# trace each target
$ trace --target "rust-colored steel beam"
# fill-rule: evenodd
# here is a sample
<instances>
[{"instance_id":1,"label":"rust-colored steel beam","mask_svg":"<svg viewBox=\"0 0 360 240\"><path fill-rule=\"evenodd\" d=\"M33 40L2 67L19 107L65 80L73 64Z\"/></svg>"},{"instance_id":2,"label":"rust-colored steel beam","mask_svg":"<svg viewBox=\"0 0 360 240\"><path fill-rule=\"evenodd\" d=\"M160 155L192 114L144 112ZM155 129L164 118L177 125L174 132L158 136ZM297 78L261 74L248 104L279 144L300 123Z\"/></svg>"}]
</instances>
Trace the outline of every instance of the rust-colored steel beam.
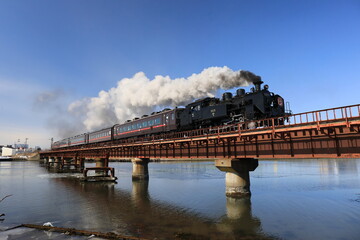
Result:
<instances>
[{"instance_id":1,"label":"rust-colored steel beam","mask_svg":"<svg viewBox=\"0 0 360 240\"><path fill-rule=\"evenodd\" d=\"M249 122L211 128L199 129L190 131L171 133L137 139L126 139L103 143L92 144L49 151L40 152L42 157L89 158L137 158L186 159L241 158L360 158L360 105L355 105L297 114L287 117L281 117L255 121L257 128L249 129Z\"/></svg>"}]
</instances>

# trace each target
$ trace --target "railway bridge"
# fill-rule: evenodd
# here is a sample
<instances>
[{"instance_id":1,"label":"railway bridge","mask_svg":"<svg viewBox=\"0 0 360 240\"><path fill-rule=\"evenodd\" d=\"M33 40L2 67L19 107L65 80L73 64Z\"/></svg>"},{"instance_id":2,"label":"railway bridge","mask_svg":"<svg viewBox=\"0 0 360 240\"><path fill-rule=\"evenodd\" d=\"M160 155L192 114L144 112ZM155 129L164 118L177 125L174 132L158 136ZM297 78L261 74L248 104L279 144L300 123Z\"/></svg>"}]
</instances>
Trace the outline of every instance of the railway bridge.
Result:
<instances>
[{"instance_id":1,"label":"railway bridge","mask_svg":"<svg viewBox=\"0 0 360 240\"><path fill-rule=\"evenodd\" d=\"M40 156L47 164L51 164L61 168L72 165L82 171L96 170L111 171L108 165L110 159L130 159L133 163L133 179L148 179L148 162L152 159L187 160L198 159L215 159L215 166L226 173L226 195L236 197L250 194L250 185L249 172L255 170L258 165L258 159L281 158L360 158L360 104L296 114L290 116L251 121L236 124L178 132L165 133L159 135L117 140L76 146L41 152ZM90 159L97 160L97 168L84 169L84 161ZM113 171L110 175L114 178Z\"/></svg>"}]
</instances>

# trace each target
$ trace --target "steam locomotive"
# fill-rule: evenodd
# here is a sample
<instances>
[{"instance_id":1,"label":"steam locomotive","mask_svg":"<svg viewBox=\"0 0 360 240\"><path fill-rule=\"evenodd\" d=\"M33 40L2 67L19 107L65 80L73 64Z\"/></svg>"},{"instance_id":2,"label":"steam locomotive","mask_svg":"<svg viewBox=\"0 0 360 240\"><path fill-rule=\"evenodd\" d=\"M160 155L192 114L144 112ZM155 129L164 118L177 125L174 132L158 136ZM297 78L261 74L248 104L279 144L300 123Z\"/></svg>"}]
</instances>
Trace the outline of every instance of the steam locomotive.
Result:
<instances>
[{"instance_id":1,"label":"steam locomotive","mask_svg":"<svg viewBox=\"0 0 360 240\"><path fill-rule=\"evenodd\" d=\"M285 109L284 99L280 95L269 92L269 86L265 85L261 88L262 82L259 76L253 81L254 86L249 93L242 89L238 89L235 96L228 91L223 94L221 99L213 97L209 97L201 99L189 104L183 108L165 109L159 112L154 112L150 115L144 115L140 118L136 118L129 120L122 124L115 124L114 126L93 132L79 135L61 140L52 144L52 149L55 149L78 145L109 141L112 140L152 135L169 132L188 130L239 123L251 120L256 120L268 118L286 116L290 114ZM283 124L283 122L278 122L275 124Z\"/></svg>"}]
</instances>

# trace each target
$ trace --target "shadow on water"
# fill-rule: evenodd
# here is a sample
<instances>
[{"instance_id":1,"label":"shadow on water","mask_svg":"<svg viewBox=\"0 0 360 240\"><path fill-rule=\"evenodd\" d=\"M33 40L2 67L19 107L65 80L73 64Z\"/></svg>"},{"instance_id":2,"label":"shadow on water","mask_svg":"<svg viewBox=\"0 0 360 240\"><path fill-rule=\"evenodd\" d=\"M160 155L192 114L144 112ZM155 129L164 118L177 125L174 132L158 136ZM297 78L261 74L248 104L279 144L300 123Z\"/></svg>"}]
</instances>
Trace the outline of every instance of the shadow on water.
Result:
<instances>
[{"instance_id":1,"label":"shadow on water","mask_svg":"<svg viewBox=\"0 0 360 240\"><path fill-rule=\"evenodd\" d=\"M61 178L55 180L73 189L87 199L86 204L85 211L79 212L87 228L98 231L112 231L119 234L123 234L152 239L259 239L278 239L261 232L261 220L252 216L250 199L238 199L226 198L226 214L217 221L202 217L197 214L178 207L152 200L148 190L149 181L132 181L132 191L129 192L115 188L115 184L109 183L80 183L71 179Z\"/></svg>"}]
</instances>

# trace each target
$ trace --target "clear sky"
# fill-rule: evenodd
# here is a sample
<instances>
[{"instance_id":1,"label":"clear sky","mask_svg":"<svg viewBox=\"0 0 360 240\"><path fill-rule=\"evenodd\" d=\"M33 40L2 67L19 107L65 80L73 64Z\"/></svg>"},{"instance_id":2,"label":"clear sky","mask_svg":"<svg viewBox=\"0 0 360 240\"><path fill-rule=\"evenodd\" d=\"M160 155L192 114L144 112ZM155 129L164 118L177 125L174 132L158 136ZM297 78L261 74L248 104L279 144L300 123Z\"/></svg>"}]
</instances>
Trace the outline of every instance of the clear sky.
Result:
<instances>
[{"instance_id":1,"label":"clear sky","mask_svg":"<svg viewBox=\"0 0 360 240\"><path fill-rule=\"evenodd\" d=\"M50 127L55 111L60 120L63 112L71 102L86 97L96 97L101 90L108 90L116 85L117 81L141 71L151 78L157 75L168 75L173 78L189 76L211 66L227 66L234 70L248 70L260 75L265 83L269 84L271 90L283 96L290 104L295 113L360 103L359 91L360 59L360 0L313 1L281 0L246 1L176 0L172 1L142 0L76 0L15 0L7 1L0 1L0 144L11 144L19 139L23 143L27 137L31 146L39 145L47 148L51 137L57 137ZM40 97L47 101L52 104L35 104Z\"/></svg>"}]
</instances>

